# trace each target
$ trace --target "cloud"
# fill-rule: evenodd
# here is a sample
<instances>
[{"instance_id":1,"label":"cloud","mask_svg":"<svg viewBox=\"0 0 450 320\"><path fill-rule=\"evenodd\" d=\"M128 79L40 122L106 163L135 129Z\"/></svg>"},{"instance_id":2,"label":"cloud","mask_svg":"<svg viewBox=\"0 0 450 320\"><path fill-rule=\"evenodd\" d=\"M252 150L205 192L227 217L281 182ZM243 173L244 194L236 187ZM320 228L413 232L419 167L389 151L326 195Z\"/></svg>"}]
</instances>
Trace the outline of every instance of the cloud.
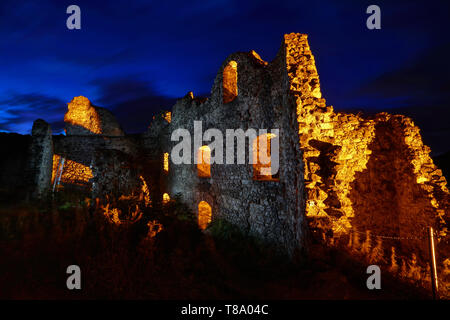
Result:
<instances>
[{"instance_id":1,"label":"cloud","mask_svg":"<svg viewBox=\"0 0 450 320\"><path fill-rule=\"evenodd\" d=\"M450 104L437 104L425 105L415 104L412 100L409 105L405 107L396 108L389 111L392 113L405 115L413 119L414 123L420 128L423 141L427 145L431 147L432 151L432 155L436 155L444 153L450 150L448 141L450 141L450 124L448 120L450 117Z\"/></svg>"},{"instance_id":2,"label":"cloud","mask_svg":"<svg viewBox=\"0 0 450 320\"><path fill-rule=\"evenodd\" d=\"M94 105L105 107L113 112L127 133L145 132L155 114L162 110L170 110L177 99L162 95L156 92L149 83L142 80L137 76L127 76L115 80L107 79L97 79L90 82L91 86L97 90L97 98L89 97ZM39 118L43 119L51 124L54 133L59 133L63 131L64 125L63 117L67 109L67 103L60 98L40 93L29 93L7 92L0 101L0 131L16 132L29 135L34 121Z\"/></svg>"},{"instance_id":3,"label":"cloud","mask_svg":"<svg viewBox=\"0 0 450 320\"><path fill-rule=\"evenodd\" d=\"M63 127L61 119L65 112L67 107L65 102L59 98L38 93L23 93L11 92L7 94L8 98L0 100L0 130L5 131L10 131L25 134L30 132L34 121L39 118L43 119L51 124L54 132L60 132Z\"/></svg>"},{"instance_id":4,"label":"cloud","mask_svg":"<svg viewBox=\"0 0 450 320\"><path fill-rule=\"evenodd\" d=\"M450 53L450 43L445 43L425 51L396 69L385 73L367 82L357 89L352 96L348 95L347 106L347 111L361 110L370 113L385 111L396 114L401 114L411 117L421 130L424 142L432 148L432 154L438 154L449 151L448 141L450 140L450 125L448 120L450 116L450 80L447 76L450 72L450 65L446 62Z\"/></svg>"},{"instance_id":5,"label":"cloud","mask_svg":"<svg viewBox=\"0 0 450 320\"><path fill-rule=\"evenodd\" d=\"M94 103L112 110L119 122L127 133L132 133L145 132L155 114L162 110L170 110L175 103L177 99L162 95L155 91L152 87L150 83L140 80L138 76L128 76L116 80L104 79L97 79L91 82L92 85L96 86L100 97Z\"/></svg>"},{"instance_id":6,"label":"cloud","mask_svg":"<svg viewBox=\"0 0 450 320\"><path fill-rule=\"evenodd\" d=\"M448 76L450 72L450 65L446 62L450 54L450 42L442 45L438 46L424 52L410 62L407 62L399 68L385 73L362 86L357 92L358 95L378 96L384 98L389 98L405 96L415 97L416 99L432 101L448 101L450 96L450 80Z\"/></svg>"}]
</instances>

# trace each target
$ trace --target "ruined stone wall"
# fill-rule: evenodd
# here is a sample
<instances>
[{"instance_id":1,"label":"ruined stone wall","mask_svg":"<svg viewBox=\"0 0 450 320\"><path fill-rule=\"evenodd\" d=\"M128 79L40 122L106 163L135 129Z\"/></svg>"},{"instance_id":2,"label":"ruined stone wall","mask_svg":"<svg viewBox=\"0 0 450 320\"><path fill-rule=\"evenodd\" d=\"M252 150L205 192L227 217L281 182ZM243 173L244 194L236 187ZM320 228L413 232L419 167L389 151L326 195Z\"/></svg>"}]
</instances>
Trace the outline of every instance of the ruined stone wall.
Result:
<instances>
[{"instance_id":1,"label":"ruined stone wall","mask_svg":"<svg viewBox=\"0 0 450 320\"><path fill-rule=\"evenodd\" d=\"M119 196L141 192L143 181L150 182L143 175L144 167L148 166L145 155L149 153L145 147L142 135L125 135L117 121L111 113L105 109L92 106L87 98L80 96L73 99L68 105L68 111L65 116L66 128L66 135L54 136L55 154L53 161L53 182L60 177L56 182L59 187L80 187L92 192L92 198L103 198L107 196Z\"/></svg>"},{"instance_id":2,"label":"ruined stone wall","mask_svg":"<svg viewBox=\"0 0 450 320\"><path fill-rule=\"evenodd\" d=\"M445 214L448 196L445 179L441 171L433 163L429 155L430 149L424 146L418 129L409 118L400 115L394 116L384 113L365 119L357 115L333 112L333 107L326 105L321 93L318 75L313 56L308 45L306 35L292 34L285 36L288 53L288 70L292 93L296 96L300 138L300 145L304 153L307 196L307 216L328 223L334 232L344 232L352 227L371 228L381 232L393 234L417 232L418 228L432 225L445 233ZM414 224L407 223L414 215Z\"/></svg>"},{"instance_id":3,"label":"ruined stone wall","mask_svg":"<svg viewBox=\"0 0 450 320\"><path fill-rule=\"evenodd\" d=\"M279 129L280 147L280 163L279 180L253 180L253 167L249 162L249 155L246 151L246 164L237 164L237 157L235 151L235 164L211 164L211 178L198 177L197 166L192 164L171 165L169 176L169 187L170 195L181 194L183 200L189 204L194 212L198 213L198 204L205 200L212 208L212 219L223 218L236 225L245 232L256 236L266 242L284 247L291 255L297 250L304 250L306 229L304 218L303 166L298 141L295 101L289 96L285 63L285 52L283 47L273 63L269 64L261 60L255 52L233 54L226 59L216 77L210 98L206 101L194 98L192 92L178 102L173 108L170 129L184 128L190 131L192 138L194 133L194 120L202 122L203 131L212 128L219 129L225 135L226 129ZM230 65L237 65L237 88L223 93L223 70ZM191 163L197 155L197 149L191 152ZM247 139L245 151L254 143ZM228 96L237 91L237 96L233 99ZM175 143L171 143L168 149L169 153ZM227 83L226 88L233 86Z\"/></svg>"},{"instance_id":4,"label":"ruined stone wall","mask_svg":"<svg viewBox=\"0 0 450 320\"><path fill-rule=\"evenodd\" d=\"M308 44L306 35L290 34L285 36L282 46L275 60L269 64L261 60L255 52L231 55L223 64L216 78L210 99L205 102L199 101L189 94L174 106L171 130L182 127L193 133L193 120L201 120L204 125L203 130L210 128L282 128L287 135L280 134L282 163L298 166L303 171L302 161L294 156L301 152L285 153L289 145L292 150L300 147L303 152L306 203L305 208L311 227L337 236L355 231L391 236L404 237L419 233L425 235L427 226L434 226L443 238L447 233L449 197L445 179L429 157L429 148L423 145L418 129L409 118L401 116L394 116L384 113L371 118L364 118L358 115L333 112L333 106L327 106L322 94L314 58ZM211 178L197 178L196 166L182 165L174 167L169 176L170 193L181 193L192 205L194 211L198 202L205 199L213 204L216 216L223 216L247 230L273 239L282 235L287 226L293 226L297 218L296 212L302 212L303 190L303 179L294 174L284 174L294 187L280 189L282 182L264 181L252 181L252 166L213 165ZM286 202L299 209L286 209L287 215L276 222L270 221L276 208L286 208ZM227 73L234 72L235 62L237 66L237 89L228 80L223 84L223 70ZM260 198L271 198L267 202L242 199L242 194ZM417 254L424 258L427 248L421 244ZM297 111L295 116L289 115L292 110ZM404 243L405 251L409 245ZM243 212L249 212L247 217Z\"/></svg>"},{"instance_id":5,"label":"ruined stone wall","mask_svg":"<svg viewBox=\"0 0 450 320\"><path fill-rule=\"evenodd\" d=\"M69 135L99 135L99 134L107 136L124 136L124 132L115 118L109 110L99 107L93 106L87 97L79 96L78 97L74 97L70 103L68 103L68 110L64 117L64 121L66 124L66 133Z\"/></svg>"},{"instance_id":6,"label":"ruined stone wall","mask_svg":"<svg viewBox=\"0 0 450 320\"><path fill-rule=\"evenodd\" d=\"M95 137L71 136L60 136L55 139L55 155L64 158L64 169L61 182L62 185L83 186L92 191L92 198L103 198L106 196L117 196L130 194L140 192L142 186L141 175L148 184L153 186L158 183L153 175L146 175L146 172L154 166L150 158L146 157L145 149L141 149L141 144L140 137L132 137L128 136L120 137L107 137L103 136ZM54 172L56 172L59 159L55 156L54 168ZM86 179L90 174L92 179Z\"/></svg>"},{"instance_id":7,"label":"ruined stone wall","mask_svg":"<svg viewBox=\"0 0 450 320\"><path fill-rule=\"evenodd\" d=\"M168 194L168 173L164 169L164 153L170 153L170 145L168 142L170 139L169 125L171 121L171 112L165 112L154 116L150 125L146 133L142 137L141 142L143 155L146 165L143 171L143 177L150 182L149 185L152 200L162 201L164 192ZM171 167L168 163L169 171Z\"/></svg>"},{"instance_id":8,"label":"ruined stone wall","mask_svg":"<svg viewBox=\"0 0 450 320\"><path fill-rule=\"evenodd\" d=\"M43 120L39 119L34 122L32 130L32 139L30 149L30 158L28 164L28 176L30 195L33 198L45 198L50 195L51 187L52 168L53 150L52 131L50 125Z\"/></svg>"},{"instance_id":9,"label":"ruined stone wall","mask_svg":"<svg viewBox=\"0 0 450 320\"><path fill-rule=\"evenodd\" d=\"M305 183L307 196L306 213L310 226L323 235L328 243L334 245L347 243L356 256L360 254L370 263L388 263L390 270L412 281L420 281L428 286L429 280L427 228L431 225L437 232L438 269L443 279L448 276L449 250L448 230L450 207L450 198L446 180L429 155L430 149L423 144L419 129L412 120L404 116L384 113L365 118L358 115L334 112L333 107L326 105L321 93L317 69L305 35L291 34L286 36L289 80L292 94L296 97L300 139L305 167ZM449 287L442 290L449 292Z\"/></svg>"}]
</instances>

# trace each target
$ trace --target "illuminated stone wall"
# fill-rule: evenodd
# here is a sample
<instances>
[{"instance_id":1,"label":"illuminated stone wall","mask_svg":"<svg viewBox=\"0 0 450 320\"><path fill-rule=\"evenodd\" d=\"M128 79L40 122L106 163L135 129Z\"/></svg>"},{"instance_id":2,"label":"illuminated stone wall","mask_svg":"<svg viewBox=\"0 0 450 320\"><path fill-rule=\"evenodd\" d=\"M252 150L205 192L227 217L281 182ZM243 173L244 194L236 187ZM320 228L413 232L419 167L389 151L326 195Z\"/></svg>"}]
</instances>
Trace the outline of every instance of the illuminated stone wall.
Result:
<instances>
[{"instance_id":1,"label":"illuminated stone wall","mask_svg":"<svg viewBox=\"0 0 450 320\"><path fill-rule=\"evenodd\" d=\"M313 218L318 225L326 224L336 233L345 232L352 228L368 229L391 234L411 234L430 225L434 226L444 234L446 230L445 211L448 211L448 192L442 172L433 163L429 155L430 149L423 145L419 130L409 118L399 115L379 114L370 118L362 118L355 114L335 113L332 107L326 105L321 93L318 75L314 59L308 44L306 35L292 34L285 36L287 52L288 73L292 92L296 99L300 138L300 145L304 153L305 169L305 179L307 194L307 216Z\"/></svg>"},{"instance_id":2,"label":"illuminated stone wall","mask_svg":"<svg viewBox=\"0 0 450 320\"><path fill-rule=\"evenodd\" d=\"M155 184L154 177L146 173L153 164L145 154L141 136L132 136L116 137L98 135L94 136L54 136L55 156L53 171L57 170L57 164L60 158L64 158L64 168L60 183L61 187L67 188L74 187L81 187L90 193L93 198L101 198L141 193L144 181L150 187Z\"/></svg>"},{"instance_id":3,"label":"illuminated stone wall","mask_svg":"<svg viewBox=\"0 0 450 320\"><path fill-rule=\"evenodd\" d=\"M246 166L212 165L210 178L197 177L196 167L187 165L173 166L169 177L170 193L182 193L194 210L201 200L207 201L212 207L213 217L224 217L248 231L287 246L286 241L298 242L301 236L291 236L303 228L293 229L295 224L301 225L302 205L305 200L305 213L311 228L338 237L355 231L377 235L404 237L415 235L424 236L427 226L434 226L441 238L446 236L449 218L449 194L443 174L433 163L429 155L429 148L423 145L419 130L408 117L384 113L365 118L359 115L335 112L332 106L327 106L321 91L319 77L306 35L289 34L284 37L278 56L270 63L264 62L255 52L234 54L227 58L218 73L210 97L207 101L196 99L191 92L173 107L171 130L181 127L191 130L193 120L202 120L205 128L281 128L281 182L267 181L256 182L251 179L252 169ZM223 73L227 74L231 62L236 63L237 77L236 98L222 100L229 93L222 88L233 87L229 76L222 87ZM415 250L420 259L425 259L427 249L425 240L417 249L417 244L402 243L403 251ZM293 172L283 172L287 166L298 168ZM301 148L291 154L285 150Z\"/></svg>"},{"instance_id":4,"label":"illuminated stone wall","mask_svg":"<svg viewBox=\"0 0 450 320\"><path fill-rule=\"evenodd\" d=\"M65 185L69 185L85 187L89 186L93 177L92 171L90 167L74 161L69 159L63 159L60 155L54 154L53 157L52 184L56 189L62 187Z\"/></svg>"},{"instance_id":5,"label":"illuminated stone wall","mask_svg":"<svg viewBox=\"0 0 450 320\"><path fill-rule=\"evenodd\" d=\"M103 108L93 106L87 98L82 96L74 97L70 103L68 103L68 110L64 118L66 125L66 133L69 135L89 135L96 134L110 136L124 136L124 132L111 112Z\"/></svg>"},{"instance_id":6,"label":"illuminated stone wall","mask_svg":"<svg viewBox=\"0 0 450 320\"><path fill-rule=\"evenodd\" d=\"M450 197L445 178L429 156L431 150L423 144L419 129L409 117L382 113L368 117L351 114L335 112L332 106L327 106L321 92L315 61L308 44L306 35L292 34L285 36L288 74L292 94L296 100L301 148L305 165L306 213L312 231L320 233L327 244L341 248L347 247L354 256L372 264L379 264L400 278L429 287L429 253L427 235L427 227L432 226L437 232L438 272L441 278L441 293L447 295L450 291L448 272L450 246L448 235Z\"/></svg>"}]
</instances>

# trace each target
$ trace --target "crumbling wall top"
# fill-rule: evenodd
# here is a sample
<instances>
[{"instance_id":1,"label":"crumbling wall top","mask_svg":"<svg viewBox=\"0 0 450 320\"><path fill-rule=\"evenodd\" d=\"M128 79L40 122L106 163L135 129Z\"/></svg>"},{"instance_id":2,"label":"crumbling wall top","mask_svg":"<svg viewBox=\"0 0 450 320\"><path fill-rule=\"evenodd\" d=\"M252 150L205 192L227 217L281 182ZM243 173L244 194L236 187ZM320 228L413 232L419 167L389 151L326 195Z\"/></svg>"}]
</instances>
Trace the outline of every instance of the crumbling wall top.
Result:
<instances>
[{"instance_id":1,"label":"crumbling wall top","mask_svg":"<svg viewBox=\"0 0 450 320\"><path fill-rule=\"evenodd\" d=\"M65 115L64 120L66 124L66 133L69 135L91 135L124 136L124 132L114 116L111 112L103 108L97 107L92 105L88 98L79 95L78 97L74 97L70 103L68 103L68 111Z\"/></svg>"},{"instance_id":2,"label":"crumbling wall top","mask_svg":"<svg viewBox=\"0 0 450 320\"><path fill-rule=\"evenodd\" d=\"M32 136L47 136L45 135L51 136L52 132L51 127L46 121L41 119L36 119L38 120L34 121L32 129Z\"/></svg>"}]
</instances>

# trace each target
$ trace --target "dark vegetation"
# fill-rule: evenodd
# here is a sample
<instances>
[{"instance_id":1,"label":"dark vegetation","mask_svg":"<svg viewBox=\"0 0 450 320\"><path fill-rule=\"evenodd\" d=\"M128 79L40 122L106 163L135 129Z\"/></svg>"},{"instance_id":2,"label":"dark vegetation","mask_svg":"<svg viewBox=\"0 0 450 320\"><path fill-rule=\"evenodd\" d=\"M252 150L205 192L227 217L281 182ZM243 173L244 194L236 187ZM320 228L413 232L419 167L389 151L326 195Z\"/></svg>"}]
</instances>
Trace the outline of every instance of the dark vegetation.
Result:
<instances>
[{"instance_id":1,"label":"dark vegetation","mask_svg":"<svg viewBox=\"0 0 450 320\"><path fill-rule=\"evenodd\" d=\"M18 201L23 197L24 191L27 187L26 180L26 168L28 157L28 152L31 142L31 136L12 133L0 133L0 147L1 151L0 164L0 203L13 200Z\"/></svg>"},{"instance_id":2,"label":"dark vegetation","mask_svg":"<svg viewBox=\"0 0 450 320\"><path fill-rule=\"evenodd\" d=\"M221 219L216 219L204 233L198 229L194 215L176 199L165 204L157 203L142 209L142 218L133 223L126 223L127 215L136 204L131 200L110 201L110 207L121 208L123 224L115 224L104 214L105 210L88 199L82 200L81 194L61 194L49 204L4 204L0 212L0 299L237 299L242 298L265 299L383 299L428 298L427 293L398 283L387 275L382 277L382 290L369 291L366 287L366 266L357 263L343 253L326 248L318 242L311 242L310 258L300 263L290 262L288 258L277 253L276 248L270 248L243 234L234 226ZM66 287L66 267L76 264L80 266L82 274L82 290L69 291ZM150 237L148 223L157 220L164 228L154 237Z\"/></svg>"}]
</instances>

